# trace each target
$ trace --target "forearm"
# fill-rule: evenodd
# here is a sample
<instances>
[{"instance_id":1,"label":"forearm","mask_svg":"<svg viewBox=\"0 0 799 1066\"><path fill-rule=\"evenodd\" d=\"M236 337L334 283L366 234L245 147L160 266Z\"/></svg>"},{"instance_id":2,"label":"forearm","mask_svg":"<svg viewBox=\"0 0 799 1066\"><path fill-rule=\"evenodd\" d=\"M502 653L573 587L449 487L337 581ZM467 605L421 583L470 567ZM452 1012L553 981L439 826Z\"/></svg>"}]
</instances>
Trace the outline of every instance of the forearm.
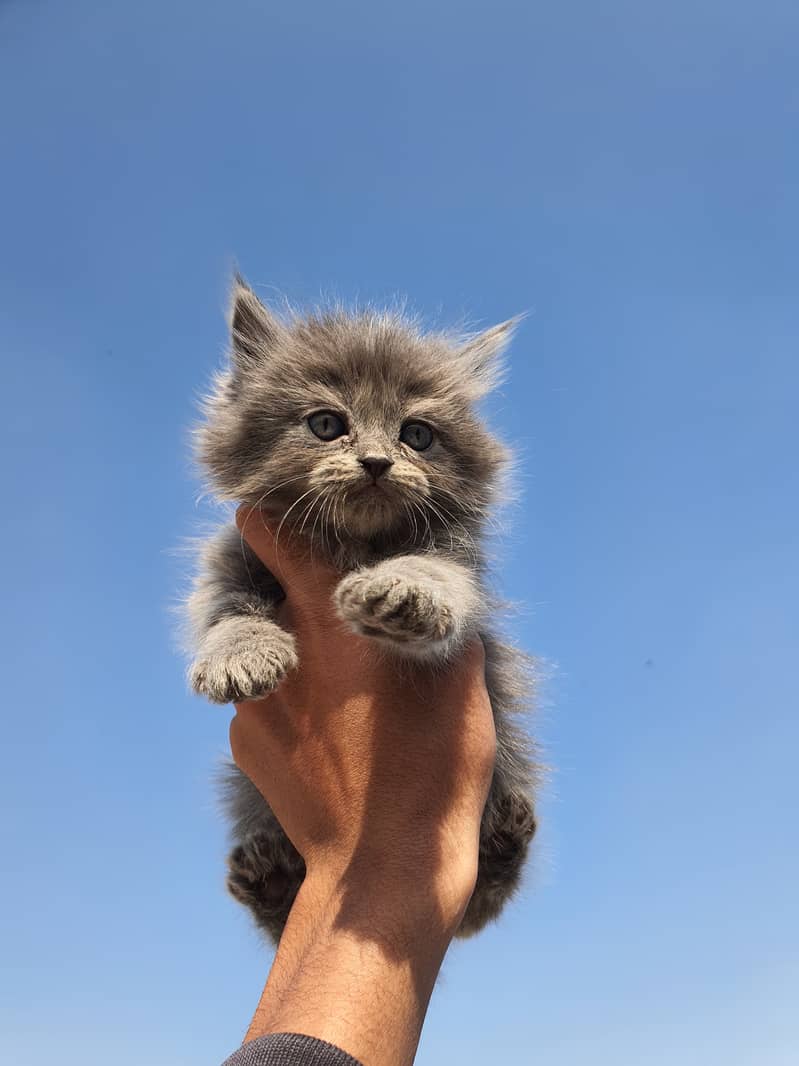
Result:
<instances>
[{"instance_id":1,"label":"forearm","mask_svg":"<svg viewBox=\"0 0 799 1066\"><path fill-rule=\"evenodd\" d=\"M309 875L295 902L262 995L246 1037L248 1041L268 1033L293 1032L306 1034L339 1046L366 1066L407 1066L412 1063L432 989L457 922L460 901L455 909L432 903L432 892L409 893L407 879L399 887L367 885L365 890L341 880Z\"/></svg>"}]
</instances>

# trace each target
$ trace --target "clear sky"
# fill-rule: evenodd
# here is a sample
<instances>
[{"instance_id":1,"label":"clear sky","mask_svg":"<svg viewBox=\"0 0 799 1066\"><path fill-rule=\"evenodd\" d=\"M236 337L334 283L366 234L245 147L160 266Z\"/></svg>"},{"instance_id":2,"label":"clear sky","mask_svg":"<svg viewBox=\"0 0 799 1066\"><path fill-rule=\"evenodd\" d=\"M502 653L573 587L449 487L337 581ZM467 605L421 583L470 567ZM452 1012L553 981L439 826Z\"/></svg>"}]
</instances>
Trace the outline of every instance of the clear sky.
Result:
<instances>
[{"instance_id":1,"label":"clear sky","mask_svg":"<svg viewBox=\"0 0 799 1066\"><path fill-rule=\"evenodd\" d=\"M308 2L149 0L5 0L0 6L0 351L2 355L3 741L0 747L0 1059L11 1066L105 1066L167 1066L216 1066L240 1042L270 957L223 888L224 826L214 807L210 777L226 741L229 714L187 695L169 613L185 565L175 548L213 512L200 504L185 445L195 399L225 348L224 295L234 260L262 293L386 300L401 292L425 315L485 324L529 310L512 352L510 381L488 407L499 430L519 447L522 496L500 554L499 586L522 605L511 627L519 643L555 664L536 728L554 771L542 802L537 856L521 898L491 931L452 950L436 990L417 1061L423 1066L509 1062L546 1066L788 1066L799 1055L799 934L797 930L798 532L799 11L795 3L471 0Z\"/></svg>"}]
</instances>

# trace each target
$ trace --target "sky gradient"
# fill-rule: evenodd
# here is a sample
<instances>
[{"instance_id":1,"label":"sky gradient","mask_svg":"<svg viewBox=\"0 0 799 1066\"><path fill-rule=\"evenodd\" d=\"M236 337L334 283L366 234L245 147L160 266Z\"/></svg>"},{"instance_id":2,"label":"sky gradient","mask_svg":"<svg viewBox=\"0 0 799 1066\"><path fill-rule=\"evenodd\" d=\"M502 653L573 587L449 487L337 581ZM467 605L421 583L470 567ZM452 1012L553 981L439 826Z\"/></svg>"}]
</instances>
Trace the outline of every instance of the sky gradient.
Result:
<instances>
[{"instance_id":1,"label":"sky gradient","mask_svg":"<svg viewBox=\"0 0 799 1066\"><path fill-rule=\"evenodd\" d=\"M229 714L187 694L170 611L187 570L179 545L214 517L190 465L187 441L197 399L225 350L225 292L235 262L265 298L390 300L401 293L430 320L487 324L529 311L512 349L510 380L487 405L494 426L518 449L520 498L498 552L498 587L521 606L510 626L516 640L552 665L536 727L551 767L533 863L522 895L492 930L451 950L434 996L417 1061L421 1066L502 1061L558 1066L789 1066L799 1051L797 795L798 482L799 10L795 4L564 2L228 3L6 0L0 6L0 347L2 392L4 741L0 748L0 1060L15 1066L104 1066L113 1045L115 1066L217 1066L240 1041L268 968L269 955L223 888L225 833L209 780L226 743Z\"/></svg>"}]
</instances>

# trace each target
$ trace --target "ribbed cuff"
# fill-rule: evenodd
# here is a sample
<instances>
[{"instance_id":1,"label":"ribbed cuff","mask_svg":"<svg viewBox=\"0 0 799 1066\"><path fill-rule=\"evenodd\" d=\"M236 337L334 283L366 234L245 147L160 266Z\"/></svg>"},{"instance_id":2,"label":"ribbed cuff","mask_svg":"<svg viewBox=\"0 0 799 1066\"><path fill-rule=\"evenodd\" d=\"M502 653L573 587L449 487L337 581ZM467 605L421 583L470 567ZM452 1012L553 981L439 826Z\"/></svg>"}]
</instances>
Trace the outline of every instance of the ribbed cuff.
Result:
<instances>
[{"instance_id":1,"label":"ribbed cuff","mask_svg":"<svg viewBox=\"0 0 799 1066\"><path fill-rule=\"evenodd\" d=\"M362 1066L359 1062L340 1049L324 1041L294 1033L267 1034L245 1044L224 1062L221 1066Z\"/></svg>"}]
</instances>

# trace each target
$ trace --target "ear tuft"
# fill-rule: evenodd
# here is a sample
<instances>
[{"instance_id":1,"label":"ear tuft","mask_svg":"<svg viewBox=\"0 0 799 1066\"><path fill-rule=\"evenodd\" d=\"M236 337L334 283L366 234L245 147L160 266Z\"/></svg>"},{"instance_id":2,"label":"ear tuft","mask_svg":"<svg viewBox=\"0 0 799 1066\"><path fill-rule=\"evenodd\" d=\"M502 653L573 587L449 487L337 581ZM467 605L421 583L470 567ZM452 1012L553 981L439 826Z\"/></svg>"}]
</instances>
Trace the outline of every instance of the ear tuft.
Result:
<instances>
[{"instance_id":1,"label":"ear tuft","mask_svg":"<svg viewBox=\"0 0 799 1066\"><path fill-rule=\"evenodd\" d=\"M234 279L231 301L230 322L233 360L241 367L254 363L267 357L279 338L281 327L279 320L265 307L242 277L237 273Z\"/></svg>"},{"instance_id":2,"label":"ear tuft","mask_svg":"<svg viewBox=\"0 0 799 1066\"><path fill-rule=\"evenodd\" d=\"M519 315L474 336L461 346L457 354L460 362L468 378L469 388L474 398L478 398L497 386L503 379L505 367L503 357L524 315Z\"/></svg>"}]
</instances>

